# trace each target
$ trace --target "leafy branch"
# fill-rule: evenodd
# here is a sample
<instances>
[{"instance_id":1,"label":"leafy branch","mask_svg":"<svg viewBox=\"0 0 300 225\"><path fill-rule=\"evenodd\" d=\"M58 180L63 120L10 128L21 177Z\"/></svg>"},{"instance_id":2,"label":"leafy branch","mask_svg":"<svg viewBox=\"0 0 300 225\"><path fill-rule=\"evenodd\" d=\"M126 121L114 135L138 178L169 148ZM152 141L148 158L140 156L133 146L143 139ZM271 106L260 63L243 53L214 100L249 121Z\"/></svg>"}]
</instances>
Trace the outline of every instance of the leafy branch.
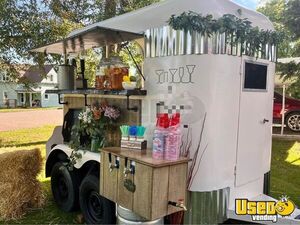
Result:
<instances>
[{"instance_id":1,"label":"leafy branch","mask_svg":"<svg viewBox=\"0 0 300 225\"><path fill-rule=\"evenodd\" d=\"M276 46L283 41L285 35L281 32L266 30L259 29L258 27L253 27L251 21L245 18L243 19L231 14L226 14L218 19L214 19L212 15L208 15L204 16L195 12L190 11L188 12L184 12L178 16L172 15L168 22L171 27L175 30L183 30L186 32L197 32L204 36L210 37L214 34L225 34L226 38L226 44L229 43L231 44L231 48L235 45L241 44L241 55L244 51L248 55L253 56L259 53L265 54L263 46L265 46L268 44L272 46Z\"/></svg>"}]
</instances>

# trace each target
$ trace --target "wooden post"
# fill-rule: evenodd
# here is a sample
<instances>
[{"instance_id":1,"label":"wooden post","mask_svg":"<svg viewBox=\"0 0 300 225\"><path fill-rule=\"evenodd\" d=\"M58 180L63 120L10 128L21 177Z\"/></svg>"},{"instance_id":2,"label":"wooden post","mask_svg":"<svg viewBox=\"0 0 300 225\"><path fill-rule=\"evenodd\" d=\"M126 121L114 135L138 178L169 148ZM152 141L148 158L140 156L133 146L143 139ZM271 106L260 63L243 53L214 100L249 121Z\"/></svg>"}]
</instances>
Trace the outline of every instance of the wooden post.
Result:
<instances>
[{"instance_id":1,"label":"wooden post","mask_svg":"<svg viewBox=\"0 0 300 225\"><path fill-rule=\"evenodd\" d=\"M282 116L281 131L281 135L285 134L284 133L285 116L285 103L286 89L286 85L283 85L283 93L282 97L283 95L282 99L283 97L282 102L282 112L281 110Z\"/></svg>"},{"instance_id":2,"label":"wooden post","mask_svg":"<svg viewBox=\"0 0 300 225\"><path fill-rule=\"evenodd\" d=\"M32 93L30 91L29 96L29 107L32 107Z\"/></svg>"}]
</instances>

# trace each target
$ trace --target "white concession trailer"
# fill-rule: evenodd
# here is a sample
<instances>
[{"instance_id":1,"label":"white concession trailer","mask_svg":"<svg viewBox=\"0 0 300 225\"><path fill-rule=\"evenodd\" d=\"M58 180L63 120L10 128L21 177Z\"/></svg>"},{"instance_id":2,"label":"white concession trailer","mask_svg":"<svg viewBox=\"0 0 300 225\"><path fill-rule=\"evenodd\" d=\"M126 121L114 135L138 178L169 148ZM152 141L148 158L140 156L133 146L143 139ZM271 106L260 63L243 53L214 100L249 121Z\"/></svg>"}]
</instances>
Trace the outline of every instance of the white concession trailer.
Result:
<instances>
[{"instance_id":1,"label":"white concession trailer","mask_svg":"<svg viewBox=\"0 0 300 225\"><path fill-rule=\"evenodd\" d=\"M99 27L135 33L144 34L144 38L136 40L144 50L145 59L143 66L143 73L145 77L144 88L148 94L141 100L141 124L147 127L146 136L151 147L157 112L171 113L180 111L182 115L183 142L182 147L191 159L187 188L188 192L188 210L185 214L185 224L212 224L221 223L230 218L251 221L250 216L238 217L235 213L235 199L239 198L253 200L271 200L268 196L271 158L272 130L272 115L276 51L276 47L271 45L265 46L267 54L251 57L227 46L225 34L214 34L210 37L196 33L173 30L167 22L173 14L178 15L184 12L193 11L204 15L212 15L217 19L226 14L231 14L241 18L248 18L252 25L264 30L274 30L273 25L266 17L259 13L245 8L228 0L166 0L159 3L76 30L70 34L69 39ZM78 169L90 160L100 161L99 155L94 153L86 153L78 164ZM61 142L52 149L48 143L47 156L59 149L69 155L71 150ZM282 218L281 223L297 223L296 216L300 214L297 210L290 217ZM54 44L37 50L49 53L58 53Z\"/></svg>"}]
</instances>

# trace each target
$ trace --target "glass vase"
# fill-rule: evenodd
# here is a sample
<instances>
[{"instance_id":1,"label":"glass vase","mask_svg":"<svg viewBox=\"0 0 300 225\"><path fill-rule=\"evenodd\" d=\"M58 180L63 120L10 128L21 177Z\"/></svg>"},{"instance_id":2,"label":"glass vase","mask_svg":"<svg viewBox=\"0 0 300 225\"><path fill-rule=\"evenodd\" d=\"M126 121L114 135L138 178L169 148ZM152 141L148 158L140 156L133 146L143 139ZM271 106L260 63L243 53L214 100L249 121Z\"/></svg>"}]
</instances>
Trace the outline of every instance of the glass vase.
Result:
<instances>
[{"instance_id":1,"label":"glass vase","mask_svg":"<svg viewBox=\"0 0 300 225\"><path fill-rule=\"evenodd\" d=\"M91 152L99 152L100 150L100 146L101 140L98 138L92 138L91 143Z\"/></svg>"}]
</instances>

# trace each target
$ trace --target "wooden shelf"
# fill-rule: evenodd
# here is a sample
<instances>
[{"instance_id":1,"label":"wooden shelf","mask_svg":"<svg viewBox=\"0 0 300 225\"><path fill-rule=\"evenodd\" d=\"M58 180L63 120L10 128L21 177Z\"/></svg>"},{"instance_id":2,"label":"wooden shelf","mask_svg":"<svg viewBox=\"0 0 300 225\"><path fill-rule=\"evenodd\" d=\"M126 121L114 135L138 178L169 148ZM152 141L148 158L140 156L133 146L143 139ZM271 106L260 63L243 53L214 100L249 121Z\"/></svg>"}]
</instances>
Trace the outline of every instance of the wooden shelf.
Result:
<instances>
[{"instance_id":1,"label":"wooden shelf","mask_svg":"<svg viewBox=\"0 0 300 225\"><path fill-rule=\"evenodd\" d=\"M90 89L82 90L84 89L81 89L77 90L46 90L46 93L49 94L61 94L59 95L66 94L72 94L77 95L75 94L82 95L106 95L125 96L145 96L147 95L147 91L145 90L138 90L140 89L132 90L102 90Z\"/></svg>"},{"instance_id":2,"label":"wooden shelf","mask_svg":"<svg viewBox=\"0 0 300 225\"><path fill-rule=\"evenodd\" d=\"M142 150L130 149L115 147L110 147L102 149L103 152L110 153L114 155L122 156L123 157L151 167L157 168L185 163L186 163L191 160L187 158L182 157L175 161L153 159L152 156L152 150L148 149L149 150Z\"/></svg>"},{"instance_id":3,"label":"wooden shelf","mask_svg":"<svg viewBox=\"0 0 300 225\"><path fill-rule=\"evenodd\" d=\"M78 90L46 90L46 94L57 94L58 96L58 100L59 104L63 104L68 105L68 102L62 102L60 97L62 96L60 95L83 95L85 103L84 101L85 106L89 106L88 103L87 96L91 95L95 95L100 96L106 98L126 98L127 100L127 110L137 112L139 108L135 107L131 107L129 101L130 97L134 98L138 98L143 97L147 95L147 91L138 89L132 90L106 90L86 89L80 89Z\"/></svg>"}]
</instances>

